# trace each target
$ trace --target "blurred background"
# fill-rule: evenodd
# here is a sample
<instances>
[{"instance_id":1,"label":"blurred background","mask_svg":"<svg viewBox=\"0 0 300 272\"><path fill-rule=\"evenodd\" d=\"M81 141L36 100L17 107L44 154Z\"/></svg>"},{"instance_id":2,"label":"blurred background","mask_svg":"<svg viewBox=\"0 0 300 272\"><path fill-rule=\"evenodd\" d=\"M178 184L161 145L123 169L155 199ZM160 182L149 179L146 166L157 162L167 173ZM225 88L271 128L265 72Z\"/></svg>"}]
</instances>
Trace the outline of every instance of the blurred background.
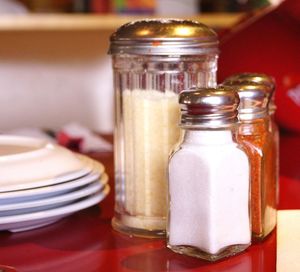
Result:
<instances>
[{"instance_id":1,"label":"blurred background","mask_svg":"<svg viewBox=\"0 0 300 272\"><path fill-rule=\"evenodd\" d=\"M107 54L109 42L109 37L115 29L126 22L147 17L179 17L198 20L215 29L220 35L221 39L247 22L254 18L259 18L273 12L282 1L277 0L155 0L20 0L0 0L0 132L5 132L19 128L28 127L56 130L71 122L77 122L96 132L108 134L113 133L114 119L112 75L110 58ZM225 76L228 59L224 62L221 55L220 79ZM241 68L244 72L255 72L255 67L250 71L246 67L238 66L228 71L238 73ZM231 55L224 49L224 58Z\"/></svg>"},{"instance_id":2,"label":"blurred background","mask_svg":"<svg viewBox=\"0 0 300 272\"><path fill-rule=\"evenodd\" d=\"M21 3L33 12L76 12L99 13L109 13L113 12L120 13L141 13L158 14L165 5L166 10L163 12L169 12L172 7L167 3L173 3L173 5L177 3L182 6L186 6L191 9L193 8L195 13L204 12L231 12L250 11L273 4L280 2L277 0L214 0L180 0L182 1L174 0L20 0ZM179 10L177 12L183 12Z\"/></svg>"}]
</instances>

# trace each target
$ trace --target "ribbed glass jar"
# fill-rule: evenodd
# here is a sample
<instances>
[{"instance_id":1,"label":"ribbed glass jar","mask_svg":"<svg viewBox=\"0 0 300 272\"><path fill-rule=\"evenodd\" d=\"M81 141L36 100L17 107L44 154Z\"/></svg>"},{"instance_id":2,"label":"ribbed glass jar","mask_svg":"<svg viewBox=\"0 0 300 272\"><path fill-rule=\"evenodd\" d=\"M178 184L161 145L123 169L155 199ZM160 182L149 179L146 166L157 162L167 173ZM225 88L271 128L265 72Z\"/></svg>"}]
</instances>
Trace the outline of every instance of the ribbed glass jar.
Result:
<instances>
[{"instance_id":1,"label":"ribbed glass jar","mask_svg":"<svg viewBox=\"0 0 300 272\"><path fill-rule=\"evenodd\" d=\"M110 51L112 55L114 76L115 100L115 180L116 197L115 206L115 215L112 222L114 229L130 235L149 237L165 236L167 204L167 163L170 150L180 137L180 131L178 126L180 112L178 102L178 93L184 89L200 86L207 87L216 85L216 75L218 51L217 47L218 41L215 33L207 27L196 22L175 20L149 20L132 23L124 26L112 35Z\"/></svg>"}]
</instances>

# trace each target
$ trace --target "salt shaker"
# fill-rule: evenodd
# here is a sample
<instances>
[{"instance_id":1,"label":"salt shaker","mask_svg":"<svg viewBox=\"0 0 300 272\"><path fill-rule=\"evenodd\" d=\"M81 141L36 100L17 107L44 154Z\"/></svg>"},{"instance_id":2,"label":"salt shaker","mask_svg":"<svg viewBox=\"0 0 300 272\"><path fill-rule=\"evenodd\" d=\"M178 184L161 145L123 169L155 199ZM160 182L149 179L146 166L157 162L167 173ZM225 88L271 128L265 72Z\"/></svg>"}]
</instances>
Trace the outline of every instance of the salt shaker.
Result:
<instances>
[{"instance_id":1,"label":"salt shaker","mask_svg":"<svg viewBox=\"0 0 300 272\"><path fill-rule=\"evenodd\" d=\"M266 238L276 226L276 221L277 215L276 211L278 199L278 164L279 140L278 131L273 115L275 108L271 98L272 92L270 85L262 81L245 81L239 84L227 79L223 84L234 86L238 93L241 101L239 109L239 117L241 124L239 130L239 138L243 143L249 155L251 164L251 203L252 225L252 235L254 240L262 240Z\"/></svg>"},{"instance_id":2,"label":"salt shaker","mask_svg":"<svg viewBox=\"0 0 300 272\"><path fill-rule=\"evenodd\" d=\"M251 232L249 208L249 182L250 175L248 156L236 140L237 124L237 110L239 98L236 92L228 87L218 87L217 89L209 88L199 88L193 91L181 92L179 99L181 106L181 121L180 126L184 133L183 140L169 158L169 209L167 239L167 247L176 252L201 258L210 261L215 261L242 252L251 244Z\"/></svg>"},{"instance_id":3,"label":"salt shaker","mask_svg":"<svg viewBox=\"0 0 300 272\"><path fill-rule=\"evenodd\" d=\"M121 232L131 235L147 237L165 236L167 207L167 166L170 149L178 140L180 136L178 125L180 113L178 102L178 93L184 89L192 87L212 87L216 85L216 76L218 52L218 41L216 33L205 25L194 21L182 20L143 20L127 24L119 28L111 37L111 42L109 52L112 56L114 76L115 100L115 170L115 214L112 222L113 228Z\"/></svg>"}]
</instances>

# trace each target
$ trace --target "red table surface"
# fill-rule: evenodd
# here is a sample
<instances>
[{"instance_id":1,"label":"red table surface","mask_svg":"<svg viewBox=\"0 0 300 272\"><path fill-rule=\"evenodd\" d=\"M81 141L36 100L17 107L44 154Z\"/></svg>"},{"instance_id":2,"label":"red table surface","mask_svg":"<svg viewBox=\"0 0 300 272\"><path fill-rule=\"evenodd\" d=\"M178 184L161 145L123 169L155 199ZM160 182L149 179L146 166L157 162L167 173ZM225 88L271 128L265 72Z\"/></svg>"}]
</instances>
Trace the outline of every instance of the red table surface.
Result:
<instances>
[{"instance_id":1,"label":"red table surface","mask_svg":"<svg viewBox=\"0 0 300 272\"><path fill-rule=\"evenodd\" d=\"M224 271L228 272L269 271L276 271L276 230L264 242L253 245L243 253L228 259L214 263L210 263L194 258L176 254L165 248L165 242L161 239L146 239L130 237L115 232L111 227L111 218L113 214L114 195L113 186L113 153L89 154L104 164L109 175L112 188L110 195L98 205L77 213L49 226L26 232L14 233L4 232L0 233L0 264L11 266L18 271L41 271L45 272L62 271L86 271L183 271ZM300 209L300 135L282 134L280 150L280 209Z\"/></svg>"}]
</instances>

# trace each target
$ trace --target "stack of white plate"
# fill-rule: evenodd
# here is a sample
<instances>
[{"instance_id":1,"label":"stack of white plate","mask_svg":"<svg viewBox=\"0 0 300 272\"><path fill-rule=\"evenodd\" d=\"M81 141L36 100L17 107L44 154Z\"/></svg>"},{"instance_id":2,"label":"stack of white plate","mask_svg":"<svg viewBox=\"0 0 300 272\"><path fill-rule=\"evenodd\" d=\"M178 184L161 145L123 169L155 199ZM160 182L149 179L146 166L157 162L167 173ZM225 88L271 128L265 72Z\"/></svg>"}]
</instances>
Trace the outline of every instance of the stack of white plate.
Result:
<instances>
[{"instance_id":1,"label":"stack of white plate","mask_svg":"<svg viewBox=\"0 0 300 272\"><path fill-rule=\"evenodd\" d=\"M36 228L50 224L68 215L99 203L109 192L108 177L102 164L83 155L77 155L67 149L43 140L23 137L0 135L0 230L8 230L14 232L27 230Z\"/></svg>"}]
</instances>

